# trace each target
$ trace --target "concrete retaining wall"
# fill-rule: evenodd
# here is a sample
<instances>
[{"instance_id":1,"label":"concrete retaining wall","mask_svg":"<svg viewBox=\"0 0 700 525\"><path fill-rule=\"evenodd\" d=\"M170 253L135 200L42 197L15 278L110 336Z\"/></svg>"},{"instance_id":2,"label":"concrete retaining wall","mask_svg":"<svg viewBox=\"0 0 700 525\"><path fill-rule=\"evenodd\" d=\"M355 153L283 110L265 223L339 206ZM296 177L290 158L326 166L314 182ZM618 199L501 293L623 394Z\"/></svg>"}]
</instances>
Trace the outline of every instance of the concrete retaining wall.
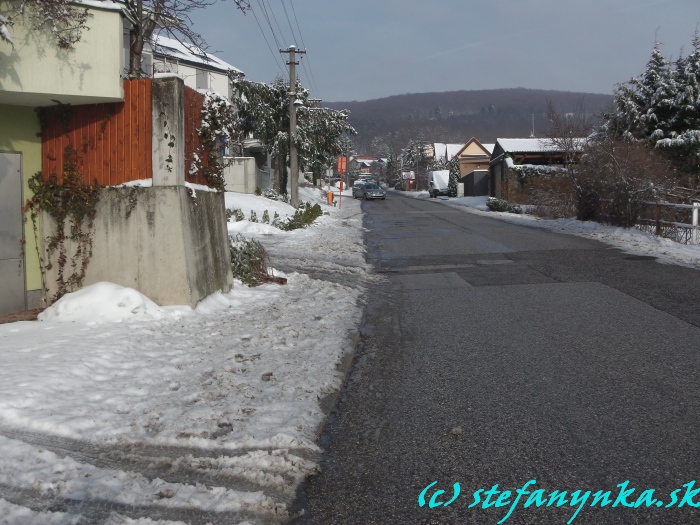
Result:
<instances>
[{"instance_id":1,"label":"concrete retaining wall","mask_svg":"<svg viewBox=\"0 0 700 525\"><path fill-rule=\"evenodd\" d=\"M193 307L206 296L217 291L230 291L232 280L223 194L210 192L197 192L194 200L183 185L147 188L103 188L96 215L93 242L93 254L86 271L85 286L102 281L107 281L136 289L160 305L186 304ZM54 252L52 259L53 267L47 274L48 299L56 294L57 256ZM42 216L46 236L55 233L55 222L44 212ZM75 253L75 246L67 246L68 255Z\"/></svg>"},{"instance_id":2,"label":"concrete retaining wall","mask_svg":"<svg viewBox=\"0 0 700 525\"><path fill-rule=\"evenodd\" d=\"M224 169L225 191L249 194L254 194L257 182L256 177L257 166L254 157L237 157L235 158L224 158L226 166Z\"/></svg>"}]
</instances>

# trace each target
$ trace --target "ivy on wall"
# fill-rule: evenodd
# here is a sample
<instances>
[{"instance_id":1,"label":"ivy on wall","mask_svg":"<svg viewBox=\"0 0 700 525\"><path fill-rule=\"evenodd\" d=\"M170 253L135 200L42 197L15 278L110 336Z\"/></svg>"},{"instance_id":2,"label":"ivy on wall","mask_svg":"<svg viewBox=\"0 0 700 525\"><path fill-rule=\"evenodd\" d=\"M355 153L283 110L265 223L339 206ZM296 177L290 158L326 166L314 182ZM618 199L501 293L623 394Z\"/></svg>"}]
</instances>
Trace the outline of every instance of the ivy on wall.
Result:
<instances>
[{"instance_id":1,"label":"ivy on wall","mask_svg":"<svg viewBox=\"0 0 700 525\"><path fill-rule=\"evenodd\" d=\"M236 110L230 101L214 92L207 92L202 110L202 123L198 131L201 145L193 156L193 161L189 174L201 173L210 187L223 191L225 183L223 173L225 165L221 152L224 142L232 143L237 136L235 121L236 117Z\"/></svg>"},{"instance_id":2,"label":"ivy on wall","mask_svg":"<svg viewBox=\"0 0 700 525\"><path fill-rule=\"evenodd\" d=\"M55 172L46 175L39 171L29 179L28 184L33 196L26 201L24 211L31 218L35 238L44 292L48 294L48 288L46 284L46 273L56 265L57 275L56 281L57 289L53 297L47 298L49 303L53 303L67 293L77 290L82 286L92 254L92 245L96 207L99 201L101 186L95 181L91 184L84 182L82 174L82 157L88 145L83 145L80 152L69 143L64 149L62 173L61 181ZM54 220L56 227L55 233L44 238L45 258L40 251L38 219L43 210ZM70 117L70 106L66 104L59 104L55 116L63 125L64 132L68 137L68 125ZM46 123L46 109L39 111L42 130ZM72 255L68 253L67 241L75 246ZM56 253L55 263L51 260Z\"/></svg>"}]
</instances>

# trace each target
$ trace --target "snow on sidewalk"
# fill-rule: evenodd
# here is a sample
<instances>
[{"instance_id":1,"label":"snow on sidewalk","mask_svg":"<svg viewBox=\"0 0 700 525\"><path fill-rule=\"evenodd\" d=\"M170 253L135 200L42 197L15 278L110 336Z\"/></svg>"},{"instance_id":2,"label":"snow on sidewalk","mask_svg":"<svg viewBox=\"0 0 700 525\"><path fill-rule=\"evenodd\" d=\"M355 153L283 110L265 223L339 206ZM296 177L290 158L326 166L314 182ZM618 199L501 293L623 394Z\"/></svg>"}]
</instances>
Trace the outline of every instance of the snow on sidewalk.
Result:
<instances>
[{"instance_id":1,"label":"snow on sidewalk","mask_svg":"<svg viewBox=\"0 0 700 525\"><path fill-rule=\"evenodd\" d=\"M159 307L138 292L109 283L100 283L71 294L46 311L39 322L20 322L0 325L0 485L75 500L96 500L154 508L182 506L212 513L237 512L252 522L270 523L271 516L283 519L298 483L317 468L315 436L325 416L318 401L340 389L343 377L339 365L352 349L361 317L366 272L359 205L351 200L340 210L325 206L330 213L305 230L248 233L274 248L273 265L291 255L293 260L317 263L328 269L344 269L351 278L342 283L321 280L287 269L288 285L267 284L251 289L236 281L232 292L213 294L193 310L187 307ZM67 440L116 450L122 462L109 470L48 451L38 443L21 442L23 433ZM137 455L143 445L163 450L163 472L175 479L183 472L212 477L222 486L211 486L149 478L137 472L138 458L129 459L128 450ZM5 492L0 488L0 523L42 523L74 523L75 514L48 513L52 508L18 506ZM143 518L143 523L169 523L146 515L119 516L120 524ZM323 193L305 188L302 199L322 201ZM237 197L227 195L227 205Z\"/></svg>"}]
</instances>

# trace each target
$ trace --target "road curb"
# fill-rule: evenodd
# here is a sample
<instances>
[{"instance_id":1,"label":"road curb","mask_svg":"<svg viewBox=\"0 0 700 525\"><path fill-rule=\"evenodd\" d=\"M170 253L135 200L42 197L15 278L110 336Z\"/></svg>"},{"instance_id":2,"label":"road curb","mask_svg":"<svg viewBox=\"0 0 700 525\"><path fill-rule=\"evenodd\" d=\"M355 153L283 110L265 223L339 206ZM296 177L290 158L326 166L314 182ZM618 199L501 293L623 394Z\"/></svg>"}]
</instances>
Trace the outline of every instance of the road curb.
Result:
<instances>
[{"instance_id":1,"label":"road curb","mask_svg":"<svg viewBox=\"0 0 700 525\"><path fill-rule=\"evenodd\" d=\"M342 380L338 389L328 394L319 400L319 404L324 415L315 432L315 441L318 445L326 424L346 383L349 373L353 366L357 352L358 344L362 335L359 330L351 333L349 349L343 356L341 361L337 366L337 370L342 373ZM362 326L365 320L364 310L359 326Z\"/></svg>"}]
</instances>

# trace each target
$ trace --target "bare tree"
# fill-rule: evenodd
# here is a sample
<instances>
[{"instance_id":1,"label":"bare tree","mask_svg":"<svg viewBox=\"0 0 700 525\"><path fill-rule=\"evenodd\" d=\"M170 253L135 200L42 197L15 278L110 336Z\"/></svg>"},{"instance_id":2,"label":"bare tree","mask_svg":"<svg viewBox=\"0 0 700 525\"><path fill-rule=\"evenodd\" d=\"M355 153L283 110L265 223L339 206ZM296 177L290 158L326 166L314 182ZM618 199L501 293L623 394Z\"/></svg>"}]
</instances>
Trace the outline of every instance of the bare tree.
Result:
<instances>
[{"instance_id":1,"label":"bare tree","mask_svg":"<svg viewBox=\"0 0 700 525\"><path fill-rule=\"evenodd\" d=\"M129 74L133 77L140 76L142 56L145 43L149 42L156 30L162 30L180 42L191 45L196 49L203 50L207 47L204 38L192 28L191 12L216 4L216 0L114 0L121 4L131 20ZM12 44L10 28L19 17L27 19L33 30L49 30L55 39L57 46L62 49L72 49L82 36L82 32L89 29L88 20L92 17L87 8L72 0L9 0L9 9L0 13L0 40ZM244 12L251 7L248 0L232 0L236 7Z\"/></svg>"},{"instance_id":2,"label":"bare tree","mask_svg":"<svg viewBox=\"0 0 700 525\"><path fill-rule=\"evenodd\" d=\"M141 75L141 63L144 44L150 40L156 30L163 30L180 42L192 45L195 49L204 50L206 46L204 38L192 28L192 21L190 16L193 11L213 5L218 0L122 0L126 10L132 21L133 25L130 32L130 52L129 75L133 77ZM244 12L250 7L248 0L232 0L238 9Z\"/></svg>"},{"instance_id":3,"label":"bare tree","mask_svg":"<svg viewBox=\"0 0 700 525\"><path fill-rule=\"evenodd\" d=\"M593 126L585 111L584 99L580 99L574 111L563 115L559 114L550 100L547 104L547 114L550 124L550 128L546 136L555 149L563 154L564 168L578 189L579 185L577 163L588 142L588 138L593 131Z\"/></svg>"},{"instance_id":4,"label":"bare tree","mask_svg":"<svg viewBox=\"0 0 700 525\"><path fill-rule=\"evenodd\" d=\"M82 32L89 29L87 22L91 16L87 8L76 5L72 0L11 0L5 12L0 14L0 40L12 44L10 29L19 18L25 19L33 31L48 31L55 40L57 46L62 49L72 49L81 38Z\"/></svg>"}]
</instances>

